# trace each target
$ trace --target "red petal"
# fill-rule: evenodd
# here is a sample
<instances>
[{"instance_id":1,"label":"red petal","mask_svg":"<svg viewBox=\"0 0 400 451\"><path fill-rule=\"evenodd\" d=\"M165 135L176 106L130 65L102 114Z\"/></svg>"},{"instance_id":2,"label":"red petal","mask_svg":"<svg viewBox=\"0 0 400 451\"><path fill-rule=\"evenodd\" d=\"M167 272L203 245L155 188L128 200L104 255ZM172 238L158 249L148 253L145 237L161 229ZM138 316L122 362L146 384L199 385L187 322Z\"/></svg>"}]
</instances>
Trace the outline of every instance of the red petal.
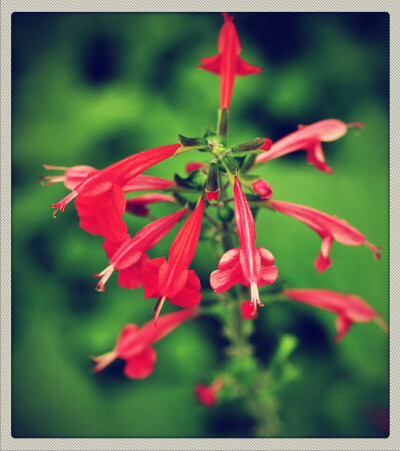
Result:
<instances>
[{"instance_id":1,"label":"red petal","mask_svg":"<svg viewBox=\"0 0 400 451\"><path fill-rule=\"evenodd\" d=\"M319 273L323 273L325 270L330 268L331 264L331 259L328 257L323 256L321 252L320 252L317 258L315 259L314 264L315 268Z\"/></svg>"},{"instance_id":2,"label":"red petal","mask_svg":"<svg viewBox=\"0 0 400 451\"><path fill-rule=\"evenodd\" d=\"M145 253L142 253L140 260L136 263L125 269L119 271L118 283L121 287L130 289L134 289L138 288L142 286L143 280L142 273L142 269L149 259Z\"/></svg>"},{"instance_id":3,"label":"red petal","mask_svg":"<svg viewBox=\"0 0 400 451\"><path fill-rule=\"evenodd\" d=\"M161 294L168 298L173 297L182 289L186 282L187 276L187 271L194 256L200 235L201 226L204 209L204 199L202 196L196 208L187 220L175 238L171 246L167 264L160 268L159 279L159 286Z\"/></svg>"},{"instance_id":4,"label":"red petal","mask_svg":"<svg viewBox=\"0 0 400 451\"><path fill-rule=\"evenodd\" d=\"M159 316L157 324L157 327L154 327L154 321L152 320L148 322L141 328L139 337L143 342L150 343L156 342L164 337L175 329L185 321L187 320L195 314L196 310L195 308L187 308L175 312Z\"/></svg>"},{"instance_id":5,"label":"red petal","mask_svg":"<svg viewBox=\"0 0 400 451\"><path fill-rule=\"evenodd\" d=\"M337 342L341 341L347 333L353 323L347 317L342 315L338 315L336 319L336 328L338 332L334 339Z\"/></svg>"},{"instance_id":6,"label":"red petal","mask_svg":"<svg viewBox=\"0 0 400 451\"><path fill-rule=\"evenodd\" d=\"M245 76L253 74L257 74L263 70L259 67L250 65L250 64L238 56L237 55L236 64L236 74L240 76Z\"/></svg>"},{"instance_id":7,"label":"red petal","mask_svg":"<svg viewBox=\"0 0 400 451\"><path fill-rule=\"evenodd\" d=\"M81 165L79 166L75 166L70 168L66 170L64 178L64 184L67 189L74 190L76 186L83 182L89 174L97 170L90 166Z\"/></svg>"},{"instance_id":8,"label":"red petal","mask_svg":"<svg viewBox=\"0 0 400 451\"><path fill-rule=\"evenodd\" d=\"M157 177L145 175L140 174L128 182L123 186L123 191L126 193L139 191L154 190L164 190L170 187L175 185L175 182L173 181Z\"/></svg>"},{"instance_id":9,"label":"red petal","mask_svg":"<svg viewBox=\"0 0 400 451\"><path fill-rule=\"evenodd\" d=\"M255 248L256 236L255 223L249 205L241 187L238 177L235 177L234 188L234 197L235 217L240 247L240 258L243 274L249 285L251 281L257 282L259 278L259 270L260 258Z\"/></svg>"},{"instance_id":10,"label":"red petal","mask_svg":"<svg viewBox=\"0 0 400 451\"><path fill-rule=\"evenodd\" d=\"M278 276L278 268L275 266L266 266L262 265L261 268L260 276L260 280L258 286L263 286L266 284L273 284L276 280Z\"/></svg>"},{"instance_id":11,"label":"red petal","mask_svg":"<svg viewBox=\"0 0 400 451\"><path fill-rule=\"evenodd\" d=\"M153 348L148 347L141 352L128 360L127 361L124 369L124 373L127 377L135 379L142 379L148 377L153 371L155 363L157 359L157 355Z\"/></svg>"},{"instance_id":12,"label":"red petal","mask_svg":"<svg viewBox=\"0 0 400 451\"><path fill-rule=\"evenodd\" d=\"M257 309L254 309L254 303L250 300L245 301L241 302L241 310L242 318L246 320L253 319L255 319L257 315Z\"/></svg>"},{"instance_id":13,"label":"red petal","mask_svg":"<svg viewBox=\"0 0 400 451\"><path fill-rule=\"evenodd\" d=\"M240 249L234 248L233 248L224 253L221 258L218 264L218 268L221 270L228 269L233 265L239 262Z\"/></svg>"},{"instance_id":14,"label":"red petal","mask_svg":"<svg viewBox=\"0 0 400 451\"><path fill-rule=\"evenodd\" d=\"M258 247L257 250L260 256L261 260L261 264L266 266L271 265L275 262L273 254L270 251L265 248L261 247Z\"/></svg>"},{"instance_id":15,"label":"red petal","mask_svg":"<svg viewBox=\"0 0 400 451\"><path fill-rule=\"evenodd\" d=\"M217 395L213 389L203 384L197 384L196 388L195 389L195 396L198 401L206 407L208 407L208 408L213 406L217 400Z\"/></svg>"},{"instance_id":16,"label":"red petal","mask_svg":"<svg viewBox=\"0 0 400 451\"><path fill-rule=\"evenodd\" d=\"M201 289L201 285L200 280L194 270L189 270L188 273L188 277L187 281L185 285L185 288L189 288L190 289L199 291Z\"/></svg>"},{"instance_id":17,"label":"red petal","mask_svg":"<svg viewBox=\"0 0 400 451\"><path fill-rule=\"evenodd\" d=\"M147 262L142 271L142 281L144 288L145 298L156 298L160 297L159 287L158 280L159 270L161 266L165 263L165 257L153 259Z\"/></svg>"},{"instance_id":18,"label":"red petal","mask_svg":"<svg viewBox=\"0 0 400 451\"><path fill-rule=\"evenodd\" d=\"M187 307L193 307L199 304L201 300L202 295L198 291L187 289L189 288L184 288L178 292L173 298L167 298L172 304L177 306L186 308Z\"/></svg>"},{"instance_id":19,"label":"red petal","mask_svg":"<svg viewBox=\"0 0 400 451\"><path fill-rule=\"evenodd\" d=\"M130 240L130 235L126 234L118 241L105 240L102 246L108 258L111 259L115 253L120 247L122 244L129 240Z\"/></svg>"},{"instance_id":20,"label":"red petal","mask_svg":"<svg viewBox=\"0 0 400 451\"><path fill-rule=\"evenodd\" d=\"M325 162L325 159L322 148L321 142L318 141L309 145L306 150L307 152L307 162L314 165L316 169L332 175L333 171Z\"/></svg>"},{"instance_id":21,"label":"red petal","mask_svg":"<svg viewBox=\"0 0 400 451\"><path fill-rule=\"evenodd\" d=\"M243 275L240 264L238 263L229 268L225 270L216 270L211 273L210 278L210 282L211 286L215 292L224 292L230 289L234 284L241 283L245 285L243 280Z\"/></svg>"},{"instance_id":22,"label":"red petal","mask_svg":"<svg viewBox=\"0 0 400 451\"><path fill-rule=\"evenodd\" d=\"M197 170L199 170L206 167L206 165L205 163L195 162L189 162L191 163L187 163L185 167L187 173L189 174L194 171Z\"/></svg>"},{"instance_id":23,"label":"red petal","mask_svg":"<svg viewBox=\"0 0 400 451\"><path fill-rule=\"evenodd\" d=\"M134 236L132 240L136 248L142 251L146 251L151 248L161 240L164 236L168 234L171 229L188 213L188 209L184 208L176 212L168 215L167 215L156 220L150 223L144 227Z\"/></svg>"},{"instance_id":24,"label":"red petal","mask_svg":"<svg viewBox=\"0 0 400 451\"><path fill-rule=\"evenodd\" d=\"M221 66L221 56L222 55L218 54L213 56L204 58L201 59L202 64L197 67L218 75L220 74Z\"/></svg>"},{"instance_id":25,"label":"red petal","mask_svg":"<svg viewBox=\"0 0 400 451\"><path fill-rule=\"evenodd\" d=\"M126 340L135 336L136 336L139 330L139 326L135 324L127 324L121 331L117 340L116 348L120 347L122 342L126 342ZM121 353L118 352L119 357ZM117 349L117 351L120 351L120 350Z\"/></svg>"},{"instance_id":26,"label":"red petal","mask_svg":"<svg viewBox=\"0 0 400 451\"><path fill-rule=\"evenodd\" d=\"M80 225L84 230L95 235L101 234L106 239L113 241L120 241L127 233L127 226L121 218L125 210L126 198L120 187L112 186L109 190L96 196L86 197L79 195L76 197L75 204L78 214L81 220Z\"/></svg>"}]
</instances>

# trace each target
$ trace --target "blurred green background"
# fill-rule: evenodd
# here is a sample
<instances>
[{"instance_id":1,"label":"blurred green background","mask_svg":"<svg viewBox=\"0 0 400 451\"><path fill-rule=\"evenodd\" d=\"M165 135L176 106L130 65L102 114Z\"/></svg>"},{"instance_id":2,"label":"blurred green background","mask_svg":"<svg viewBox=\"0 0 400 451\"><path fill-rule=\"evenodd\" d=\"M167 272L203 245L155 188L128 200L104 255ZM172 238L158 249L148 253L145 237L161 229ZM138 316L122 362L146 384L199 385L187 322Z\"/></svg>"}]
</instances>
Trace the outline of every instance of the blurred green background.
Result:
<instances>
[{"instance_id":1,"label":"blurred green background","mask_svg":"<svg viewBox=\"0 0 400 451\"><path fill-rule=\"evenodd\" d=\"M46 175L42 163L64 166L86 164L101 168L138 151L175 142L177 134L199 137L207 126L215 127L219 97L219 80L215 75L195 69L201 58L215 54L222 17L218 14L141 14L74 14L14 13L12 17L12 253L13 268L12 277L12 432L14 437L250 437L254 421L237 403L219 404L209 410L195 403L193 392L196 382L209 383L226 358L218 322L207 318L185 324L154 346L159 356L154 373L144 381L127 380L122 374L123 361L94 376L89 357L111 350L121 327L130 321L141 325L152 317L153 300L144 301L142 289L131 291L119 288L113 275L104 293L96 293L93 275L109 264L101 248L102 240L81 231L73 204L53 220L50 205L68 194L61 183L48 188L39 185L39 176ZM388 319L388 57L389 15L382 13L237 13L235 20L246 61L264 68L260 75L237 79L230 112L230 143L237 143L264 136L277 140L298 126L329 118L364 122L362 133L351 130L341 140L323 145L327 162L335 171L331 177L306 164L303 151L275 160L257 170L274 188L274 198L308 205L347 220L383 250L379 263L366 248L332 245L332 267L320 276L312 266L320 247L320 238L302 223L283 215L262 211L257 216L258 244L272 250L282 279L295 288L326 288L359 295ZM296 335L300 343L291 360L302 370L302 377L287 386L278 402L283 437L384 437L388 435L388 338L375 324L355 324L342 342L334 344L334 315L292 301L268 305L260 311L252 340L261 363L266 366L283 332ZM175 171L184 176L184 162L208 159L201 153L163 162L146 173L171 178ZM193 263L206 288L209 274L217 266L208 244L202 242ZM166 255L175 233L171 233L149 252L150 257ZM132 235L147 222L143 218L125 217ZM172 206L151 207L156 217L174 211ZM170 304L164 307L164 313L174 309Z\"/></svg>"}]
</instances>

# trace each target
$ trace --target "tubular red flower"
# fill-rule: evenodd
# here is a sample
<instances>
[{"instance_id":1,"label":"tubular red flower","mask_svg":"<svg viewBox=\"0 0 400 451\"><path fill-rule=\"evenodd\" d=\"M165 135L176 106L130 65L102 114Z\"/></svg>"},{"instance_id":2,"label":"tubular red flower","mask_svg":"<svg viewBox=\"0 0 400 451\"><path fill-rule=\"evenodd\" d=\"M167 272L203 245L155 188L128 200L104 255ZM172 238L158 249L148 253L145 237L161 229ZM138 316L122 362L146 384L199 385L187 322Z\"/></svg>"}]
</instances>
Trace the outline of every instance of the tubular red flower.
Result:
<instances>
[{"instance_id":1,"label":"tubular red flower","mask_svg":"<svg viewBox=\"0 0 400 451\"><path fill-rule=\"evenodd\" d=\"M105 284L115 269L119 272L118 284L122 287L132 289L139 288L142 284L142 271L148 260L148 256L144 253L151 248L157 243L186 215L189 210L185 208L172 214L165 216L154 221L144 227L131 239L127 234L119 241L106 240L103 245L109 259L109 266L99 274L95 274L95 277L102 277L96 287L97 291L104 291Z\"/></svg>"},{"instance_id":2,"label":"tubular red flower","mask_svg":"<svg viewBox=\"0 0 400 451\"><path fill-rule=\"evenodd\" d=\"M334 341L340 341L346 334L353 323L360 322L369 322L374 320L387 331L387 325L382 319L364 300L357 296L349 294L344 294L333 291L322 289L285 289L282 294L287 298L320 308L337 314L336 324L337 334Z\"/></svg>"},{"instance_id":3,"label":"tubular red flower","mask_svg":"<svg viewBox=\"0 0 400 451\"><path fill-rule=\"evenodd\" d=\"M146 206L153 203L164 202L177 202L174 196L168 195L155 193L143 194L145 195L135 197L127 200L126 205L126 211L137 216L148 216L151 210Z\"/></svg>"},{"instance_id":4,"label":"tubular red flower","mask_svg":"<svg viewBox=\"0 0 400 451\"><path fill-rule=\"evenodd\" d=\"M255 161L255 165L266 162L298 150L305 150L307 153L307 162L314 165L319 170L330 174L334 171L325 163L325 159L322 148L321 142L328 142L336 140L346 134L348 127L362 128L362 123L345 123L339 120L333 119L328 119L305 126L301 125L298 130L273 143L269 151L258 155ZM263 150L269 150L262 147Z\"/></svg>"},{"instance_id":5,"label":"tubular red flower","mask_svg":"<svg viewBox=\"0 0 400 451\"><path fill-rule=\"evenodd\" d=\"M223 13L225 22L221 29L218 40L218 54L213 56L201 59L202 64L197 67L219 75L220 75L220 106L221 110L224 108L229 109L234 86L235 78L237 75L242 76L259 73L262 69L251 65L238 56L242 50L237 32L233 22L233 17L229 17L227 13Z\"/></svg>"},{"instance_id":6,"label":"tubular red flower","mask_svg":"<svg viewBox=\"0 0 400 451\"><path fill-rule=\"evenodd\" d=\"M170 250L168 261L163 258L158 258L148 262L143 271L143 282L146 298L159 298L155 310L155 323L164 302L167 299L175 305L185 307L197 305L200 301L201 297L199 291L201 287L199 279L193 270L188 270L195 253L199 238L204 208L204 199L202 196L196 208L181 229L175 238Z\"/></svg>"},{"instance_id":7,"label":"tubular red flower","mask_svg":"<svg viewBox=\"0 0 400 451\"><path fill-rule=\"evenodd\" d=\"M213 406L216 402L218 398L218 393L222 387L224 382L222 378L220 378L215 381L209 386L202 384L197 384L195 388L195 396L198 401L206 407L209 408Z\"/></svg>"},{"instance_id":8,"label":"tubular red flower","mask_svg":"<svg viewBox=\"0 0 400 451\"><path fill-rule=\"evenodd\" d=\"M322 241L321 251L315 261L315 267L317 271L321 273L332 265L329 256L330 249L334 239L342 244L350 246L357 246L364 245L373 252L376 259L380 259L379 252L380 248L368 242L363 234L346 222L346 221L306 206L282 201L271 200L266 203L276 210L301 221L311 228L321 237Z\"/></svg>"},{"instance_id":9,"label":"tubular red flower","mask_svg":"<svg viewBox=\"0 0 400 451\"><path fill-rule=\"evenodd\" d=\"M117 241L126 233L127 228L122 219L126 203L123 187L135 177L156 164L174 155L180 144L175 144L156 148L137 153L99 171L95 171L87 176L83 182L76 186L70 194L59 202L51 206L55 209L53 217L58 210L64 211L66 205L75 198L75 204L80 220L80 226L86 231L95 235L100 234L106 239Z\"/></svg>"},{"instance_id":10,"label":"tubular red flower","mask_svg":"<svg viewBox=\"0 0 400 451\"><path fill-rule=\"evenodd\" d=\"M158 327L154 328L152 320L140 328L134 324L128 324L122 330L117 340L115 347L112 351L97 357L93 357L92 361L96 364L93 369L94 373L102 370L117 358L126 360L126 364L124 370L125 376L135 379L140 379L148 377L153 371L157 356L151 345L164 337L170 333L185 321L196 314L196 309L192 308L188 308L180 311L164 315L159 318Z\"/></svg>"},{"instance_id":11,"label":"tubular red flower","mask_svg":"<svg viewBox=\"0 0 400 451\"><path fill-rule=\"evenodd\" d=\"M243 192L238 178L235 175L234 193L235 216L240 248L235 248L228 251L222 256L218 265L218 270L213 271L210 276L210 283L215 292L225 292L237 283L251 287L251 300L252 301L254 316L258 305L263 305L259 298L258 288L268 284L273 284L278 276L278 271L277 267L273 265L274 258L271 252L266 249L261 247L255 249L256 235L254 220L246 198Z\"/></svg>"}]
</instances>

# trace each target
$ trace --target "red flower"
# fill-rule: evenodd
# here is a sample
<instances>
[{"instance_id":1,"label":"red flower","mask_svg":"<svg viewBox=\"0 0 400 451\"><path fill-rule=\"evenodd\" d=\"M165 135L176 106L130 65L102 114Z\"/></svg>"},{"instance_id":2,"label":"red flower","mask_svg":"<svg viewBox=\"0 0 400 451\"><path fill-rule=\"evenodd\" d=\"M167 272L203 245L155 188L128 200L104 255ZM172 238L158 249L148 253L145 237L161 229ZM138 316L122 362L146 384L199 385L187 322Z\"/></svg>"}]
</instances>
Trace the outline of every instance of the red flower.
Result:
<instances>
[{"instance_id":1,"label":"red flower","mask_svg":"<svg viewBox=\"0 0 400 451\"><path fill-rule=\"evenodd\" d=\"M201 299L201 295L199 291L201 287L200 282L195 272L188 269L194 256L199 238L204 208L204 199L202 196L196 208L178 233L173 242L170 251L168 261L166 261L164 257L151 260L147 263L143 271L143 282L145 293L145 298L159 298L154 310L155 314L155 325L164 302L167 298L172 304L184 307L191 307L197 305Z\"/></svg>"},{"instance_id":2,"label":"red flower","mask_svg":"<svg viewBox=\"0 0 400 451\"><path fill-rule=\"evenodd\" d=\"M137 216L144 216L144 217L149 215L150 211L147 205L154 203L161 202L176 202L175 197L169 195L154 193L144 194L144 195L129 199L126 203L126 211Z\"/></svg>"},{"instance_id":3,"label":"red flower","mask_svg":"<svg viewBox=\"0 0 400 451\"><path fill-rule=\"evenodd\" d=\"M290 299L314 306L337 314L336 324L337 334L334 341L340 341L346 334L353 323L360 322L368 322L374 320L387 331L387 325L383 320L364 300L357 296L349 294L343 294L333 291L322 289L285 289L282 294Z\"/></svg>"},{"instance_id":4,"label":"red flower","mask_svg":"<svg viewBox=\"0 0 400 451\"><path fill-rule=\"evenodd\" d=\"M263 163L295 151L304 149L307 153L307 162L314 165L318 170L326 172L330 174L334 171L326 164L321 144L321 142L328 142L336 140L346 134L348 127L362 128L362 123L345 123L339 120L333 119L327 119L307 126L301 125L298 130L273 143L268 152L258 155L255 161L255 164ZM269 150L262 147L263 150Z\"/></svg>"},{"instance_id":5,"label":"red flower","mask_svg":"<svg viewBox=\"0 0 400 451\"><path fill-rule=\"evenodd\" d=\"M253 183L252 182L252 187L255 193L261 196L261 198L267 200L271 198L273 193L272 190L272 186L268 184L265 180L261 179L260 179Z\"/></svg>"},{"instance_id":6,"label":"red flower","mask_svg":"<svg viewBox=\"0 0 400 451\"><path fill-rule=\"evenodd\" d=\"M123 188L127 183L147 169L164 160L174 155L181 144L175 144L156 148L137 153L99 171L94 172L88 175L83 182L76 186L72 192L61 201L51 206L55 209L53 217L58 210L64 211L66 204L75 198L75 204L80 220L80 226L86 231L95 235L101 234L105 239L119 241L127 231L126 225L121 218L125 210L126 201Z\"/></svg>"},{"instance_id":7,"label":"red flower","mask_svg":"<svg viewBox=\"0 0 400 451\"><path fill-rule=\"evenodd\" d=\"M237 75L242 76L259 73L262 69L251 65L238 56L242 51L238 35L235 27L233 23L233 17L229 17L227 13L223 13L225 21L220 32L218 40L218 54L213 56L201 59L202 64L197 67L219 75L220 75L220 110L224 108L229 109L234 86L235 78Z\"/></svg>"},{"instance_id":8,"label":"red flower","mask_svg":"<svg viewBox=\"0 0 400 451\"><path fill-rule=\"evenodd\" d=\"M218 393L223 385L223 379L220 378L215 381L209 386L202 384L197 384L195 388L195 396L198 401L206 407L209 408L213 406L216 402L218 398Z\"/></svg>"},{"instance_id":9,"label":"red flower","mask_svg":"<svg viewBox=\"0 0 400 451\"><path fill-rule=\"evenodd\" d=\"M97 291L104 291L105 284L115 269L119 272L118 284L122 287L132 289L139 288L142 284L142 271L148 260L148 258L145 252L157 243L177 224L188 211L186 208L174 213L158 219L145 226L131 240L127 234L121 240L117 242L109 240L105 241L103 247L109 258L110 265L100 273L95 275L95 277L102 277L96 287Z\"/></svg>"},{"instance_id":10,"label":"red flower","mask_svg":"<svg viewBox=\"0 0 400 451\"><path fill-rule=\"evenodd\" d=\"M249 206L238 179L235 175L234 192L235 216L239 240L240 249L235 248L228 251L222 256L218 265L218 270L213 271L210 276L210 283L215 292L223 292L228 290L237 283L251 287L251 300L255 314L258 305L263 305L259 298L258 288L268 284L273 284L278 276L278 271L277 267L273 265L274 258L271 252L266 249L261 247L255 249L256 234L254 220Z\"/></svg>"},{"instance_id":11,"label":"red flower","mask_svg":"<svg viewBox=\"0 0 400 451\"><path fill-rule=\"evenodd\" d=\"M346 221L319 211L315 209L301 205L287 202L271 200L267 203L278 211L295 218L303 222L315 231L322 239L321 251L315 261L315 267L317 271L321 273L332 265L329 256L330 249L334 239L343 245L354 246L364 245L374 253L376 259L380 259L379 252L380 248L372 244L366 240L365 236L349 224Z\"/></svg>"},{"instance_id":12,"label":"red flower","mask_svg":"<svg viewBox=\"0 0 400 451\"><path fill-rule=\"evenodd\" d=\"M128 377L135 379L142 379L148 377L153 371L157 356L155 350L151 347L152 343L157 342L176 328L196 313L196 309L192 308L188 308L180 311L164 315L159 318L158 327L154 328L152 320L140 328L134 324L128 324L122 330L117 340L114 350L110 352L97 357L91 358L96 365L93 370L98 373L117 358L126 360L126 364L124 370L124 374Z\"/></svg>"}]
</instances>

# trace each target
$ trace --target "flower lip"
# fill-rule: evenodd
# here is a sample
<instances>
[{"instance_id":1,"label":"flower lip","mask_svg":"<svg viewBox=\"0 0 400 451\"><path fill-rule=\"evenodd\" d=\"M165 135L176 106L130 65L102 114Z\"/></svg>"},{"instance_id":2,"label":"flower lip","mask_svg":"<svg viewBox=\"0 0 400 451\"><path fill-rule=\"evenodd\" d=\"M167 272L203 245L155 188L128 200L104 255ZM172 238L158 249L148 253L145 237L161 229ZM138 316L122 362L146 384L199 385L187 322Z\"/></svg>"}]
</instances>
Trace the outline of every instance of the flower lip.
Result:
<instances>
[{"instance_id":1,"label":"flower lip","mask_svg":"<svg viewBox=\"0 0 400 451\"><path fill-rule=\"evenodd\" d=\"M298 150L305 150L307 153L307 162L314 165L319 170L331 174L333 171L325 162L324 154L322 149L321 142L328 142L336 140L346 134L348 127L362 128L362 124L357 122L348 123L335 119L327 119L308 125L301 125L298 130L288 135L273 143L269 152L263 153L257 156L254 164L257 165L285 155Z\"/></svg>"},{"instance_id":2,"label":"flower lip","mask_svg":"<svg viewBox=\"0 0 400 451\"><path fill-rule=\"evenodd\" d=\"M142 379L149 376L153 371L157 356L151 345L160 340L170 333L184 322L197 314L197 309L193 308L188 308L179 311L163 315L159 318L159 326L155 329L152 321L146 323L140 328L134 324L127 324L121 331L115 345L114 350L97 357L92 357L92 360L95 364L93 371L98 372L102 370L117 358L120 358L126 361L124 372L126 376L135 379Z\"/></svg>"},{"instance_id":3,"label":"flower lip","mask_svg":"<svg viewBox=\"0 0 400 451\"><path fill-rule=\"evenodd\" d=\"M350 294L344 294L330 290L324 289L285 289L282 294L287 298L320 308L337 314L336 324L337 334L334 341L340 341L347 333L353 323L358 322L366 322L375 321L387 331L387 325L377 313L360 297Z\"/></svg>"},{"instance_id":4,"label":"flower lip","mask_svg":"<svg viewBox=\"0 0 400 451\"><path fill-rule=\"evenodd\" d=\"M315 267L318 272L322 272L330 267L331 263L329 256L330 250L333 240L335 240L344 245L353 246L357 246L364 245L373 252L376 259L380 258L379 252L380 248L367 241L364 235L352 226L346 221L307 206L283 201L272 200L268 200L267 204L278 211L294 218L304 223L314 230L322 239L321 250L315 262Z\"/></svg>"}]
</instances>

